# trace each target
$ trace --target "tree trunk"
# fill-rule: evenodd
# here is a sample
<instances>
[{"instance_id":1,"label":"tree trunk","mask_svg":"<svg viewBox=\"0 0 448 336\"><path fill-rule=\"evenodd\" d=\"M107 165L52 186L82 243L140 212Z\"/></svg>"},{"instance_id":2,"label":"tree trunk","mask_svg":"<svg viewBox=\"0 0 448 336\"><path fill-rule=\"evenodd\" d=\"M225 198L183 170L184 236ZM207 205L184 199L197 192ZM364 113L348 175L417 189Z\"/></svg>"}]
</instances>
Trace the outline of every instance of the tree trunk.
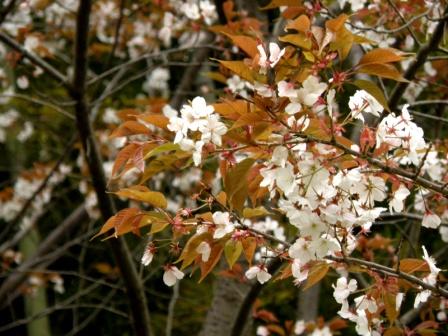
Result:
<instances>
[{"instance_id":1,"label":"tree trunk","mask_svg":"<svg viewBox=\"0 0 448 336\"><path fill-rule=\"evenodd\" d=\"M202 336L227 336L231 334L232 327L240 306L251 286L247 283L242 283L232 278L218 277L215 282L214 294L211 306L206 317L203 327L199 335ZM244 335L250 335L251 323L246 323Z\"/></svg>"},{"instance_id":2,"label":"tree trunk","mask_svg":"<svg viewBox=\"0 0 448 336\"><path fill-rule=\"evenodd\" d=\"M25 316L30 317L35 316L45 311L48 306L45 287L38 287L34 293L24 296L25 310ZM27 324L27 332L29 336L51 336L50 325L48 315L44 315L41 317L33 320ZM36 227L34 227L23 239L20 243L20 249L25 259L27 259L32 255L33 255L40 243L40 238Z\"/></svg>"}]
</instances>

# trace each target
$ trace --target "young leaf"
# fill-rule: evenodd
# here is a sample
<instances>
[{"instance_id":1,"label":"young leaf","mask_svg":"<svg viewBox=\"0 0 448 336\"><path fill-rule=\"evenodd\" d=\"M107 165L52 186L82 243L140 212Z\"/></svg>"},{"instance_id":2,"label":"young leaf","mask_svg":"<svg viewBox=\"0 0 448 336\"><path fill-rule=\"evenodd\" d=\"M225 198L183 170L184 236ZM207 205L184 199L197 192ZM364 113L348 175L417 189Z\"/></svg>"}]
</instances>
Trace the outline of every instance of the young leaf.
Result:
<instances>
[{"instance_id":1,"label":"young leaf","mask_svg":"<svg viewBox=\"0 0 448 336\"><path fill-rule=\"evenodd\" d=\"M337 32L344 28L344 24L347 20L348 19L348 15L344 14L342 14L337 17L333 19L327 20L325 23L325 27L330 30L336 33Z\"/></svg>"},{"instance_id":2,"label":"young leaf","mask_svg":"<svg viewBox=\"0 0 448 336\"><path fill-rule=\"evenodd\" d=\"M204 233L193 235L188 241L183 249L181 254L179 258L176 262L178 262L182 261L182 264L181 269L184 269L190 265L198 255L198 252L196 252L196 248L198 247L200 243L212 239L212 235L208 232L204 232Z\"/></svg>"},{"instance_id":3,"label":"young leaf","mask_svg":"<svg viewBox=\"0 0 448 336\"><path fill-rule=\"evenodd\" d=\"M241 188L243 184L246 184L246 179L249 171L255 161L251 158L247 158L242 161L230 170L225 178L225 190L227 194L228 198L230 198Z\"/></svg>"},{"instance_id":4,"label":"young leaf","mask_svg":"<svg viewBox=\"0 0 448 336\"><path fill-rule=\"evenodd\" d=\"M114 164L112 171L112 177L115 177L118 173L122 171L126 164L140 146L135 143L131 143L121 149L116 158Z\"/></svg>"},{"instance_id":5,"label":"young leaf","mask_svg":"<svg viewBox=\"0 0 448 336\"><path fill-rule=\"evenodd\" d=\"M168 118L161 114L143 114L145 115L138 116L138 119L155 126L164 129L166 129L167 123L168 125L169 120Z\"/></svg>"},{"instance_id":6,"label":"young leaf","mask_svg":"<svg viewBox=\"0 0 448 336\"><path fill-rule=\"evenodd\" d=\"M283 6L297 6L301 3L299 1L295 0L272 0L269 4L264 7L260 8L263 10L265 10L277 8Z\"/></svg>"},{"instance_id":7,"label":"young leaf","mask_svg":"<svg viewBox=\"0 0 448 336\"><path fill-rule=\"evenodd\" d=\"M225 256L228 264L231 269L240 256L243 250L243 246L241 242L242 241L235 241L231 239L226 242L224 249Z\"/></svg>"},{"instance_id":8,"label":"young leaf","mask_svg":"<svg viewBox=\"0 0 448 336\"><path fill-rule=\"evenodd\" d=\"M406 258L408 259L404 259L400 260L400 265L399 267L400 271L411 274L411 273L418 272L430 272L430 270L428 264L423 260L411 258Z\"/></svg>"},{"instance_id":9,"label":"young leaf","mask_svg":"<svg viewBox=\"0 0 448 336\"><path fill-rule=\"evenodd\" d=\"M178 144L170 143L166 143L164 144L159 146L148 152L144 157L145 160L149 158L153 157L157 155L165 152L176 151L180 151L180 148Z\"/></svg>"},{"instance_id":10,"label":"young leaf","mask_svg":"<svg viewBox=\"0 0 448 336\"><path fill-rule=\"evenodd\" d=\"M311 23L307 15L301 15L300 16L288 24L285 28L288 30L293 29L303 33L307 32L310 29Z\"/></svg>"},{"instance_id":11,"label":"young leaf","mask_svg":"<svg viewBox=\"0 0 448 336\"><path fill-rule=\"evenodd\" d=\"M234 44L242 50L249 56L253 59L259 53L257 47L257 41L253 38L249 36L241 35L232 35L224 33L227 36L231 39Z\"/></svg>"},{"instance_id":12,"label":"young leaf","mask_svg":"<svg viewBox=\"0 0 448 336\"><path fill-rule=\"evenodd\" d=\"M250 266L252 265L252 261L257 247L257 242L255 237L248 237L242 240L242 244L244 255L246 259Z\"/></svg>"},{"instance_id":13,"label":"young leaf","mask_svg":"<svg viewBox=\"0 0 448 336\"><path fill-rule=\"evenodd\" d=\"M398 81L406 82L407 80L403 78L401 74L393 65L389 64L375 63L377 64L369 64L360 66L357 71L360 73L364 73L372 75L375 75L380 77L392 79Z\"/></svg>"},{"instance_id":14,"label":"young leaf","mask_svg":"<svg viewBox=\"0 0 448 336\"><path fill-rule=\"evenodd\" d=\"M265 216L270 214L264 207L260 206L261 207L253 208L244 208L243 213L243 217L245 218L249 218L261 216Z\"/></svg>"},{"instance_id":15,"label":"young leaf","mask_svg":"<svg viewBox=\"0 0 448 336\"><path fill-rule=\"evenodd\" d=\"M151 133L149 129L141 123L137 122L138 121L129 120L120 125L119 127L114 130L110 136L111 137L120 137L139 134L149 134Z\"/></svg>"},{"instance_id":16,"label":"young leaf","mask_svg":"<svg viewBox=\"0 0 448 336\"><path fill-rule=\"evenodd\" d=\"M398 313L396 309L396 294L385 291L383 293L383 299L385 307L387 317L391 323L392 324L397 319L398 315Z\"/></svg>"},{"instance_id":17,"label":"young leaf","mask_svg":"<svg viewBox=\"0 0 448 336\"><path fill-rule=\"evenodd\" d=\"M211 249L211 253L208 261L200 264L201 273L201 277L200 278L199 283L202 282L205 277L211 272L218 262L219 261L222 254L224 248L223 244L219 243L214 245Z\"/></svg>"},{"instance_id":18,"label":"young leaf","mask_svg":"<svg viewBox=\"0 0 448 336\"><path fill-rule=\"evenodd\" d=\"M254 80L253 74L251 69L242 61L225 61L219 60L220 64L227 68L242 78L252 83Z\"/></svg>"},{"instance_id":19,"label":"young leaf","mask_svg":"<svg viewBox=\"0 0 448 336\"><path fill-rule=\"evenodd\" d=\"M291 34L283 36L279 38L280 41L289 43L298 47L305 50L310 50L312 45L311 39L305 35L301 33L296 33L298 34Z\"/></svg>"},{"instance_id":20,"label":"young leaf","mask_svg":"<svg viewBox=\"0 0 448 336\"><path fill-rule=\"evenodd\" d=\"M115 215L108 219L101 229L92 239L94 239L99 236L107 232L112 229L116 230L113 235L109 237L116 236L132 231L133 227L131 224L129 231L123 227L129 220L134 218L137 216L142 214L141 210L136 208L127 208L120 211Z\"/></svg>"},{"instance_id":21,"label":"young leaf","mask_svg":"<svg viewBox=\"0 0 448 336\"><path fill-rule=\"evenodd\" d=\"M361 59L358 64L358 66L363 66L371 64L383 64L388 63L397 62L402 60L402 56L398 52L397 50L390 48L378 48L370 51L363 55Z\"/></svg>"},{"instance_id":22,"label":"young leaf","mask_svg":"<svg viewBox=\"0 0 448 336\"><path fill-rule=\"evenodd\" d=\"M330 268L329 264L325 262L319 262L315 264L314 264L309 272L309 274L305 285L303 289L304 290L306 290L316 284L325 277Z\"/></svg>"},{"instance_id":23,"label":"young leaf","mask_svg":"<svg viewBox=\"0 0 448 336\"><path fill-rule=\"evenodd\" d=\"M251 158L247 158L239 163L233 168L229 171L225 178L225 190L227 194L230 205L238 211L242 211L248 192L248 188L247 177L250 169L255 161Z\"/></svg>"},{"instance_id":24,"label":"young leaf","mask_svg":"<svg viewBox=\"0 0 448 336\"><path fill-rule=\"evenodd\" d=\"M216 199L221 205L226 206L227 206L227 194L223 191L221 191L216 197Z\"/></svg>"},{"instance_id":25,"label":"young leaf","mask_svg":"<svg viewBox=\"0 0 448 336\"><path fill-rule=\"evenodd\" d=\"M165 222L155 222L152 224L150 233L153 234L157 233L158 232L163 231L168 225L169 224L168 221L163 221Z\"/></svg>"},{"instance_id":26,"label":"young leaf","mask_svg":"<svg viewBox=\"0 0 448 336\"><path fill-rule=\"evenodd\" d=\"M164 195L160 192L150 191L147 187L143 186L134 186L129 188L125 188L115 192L116 195L147 203L155 207L166 209L167 205L167 201Z\"/></svg>"}]
</instances>

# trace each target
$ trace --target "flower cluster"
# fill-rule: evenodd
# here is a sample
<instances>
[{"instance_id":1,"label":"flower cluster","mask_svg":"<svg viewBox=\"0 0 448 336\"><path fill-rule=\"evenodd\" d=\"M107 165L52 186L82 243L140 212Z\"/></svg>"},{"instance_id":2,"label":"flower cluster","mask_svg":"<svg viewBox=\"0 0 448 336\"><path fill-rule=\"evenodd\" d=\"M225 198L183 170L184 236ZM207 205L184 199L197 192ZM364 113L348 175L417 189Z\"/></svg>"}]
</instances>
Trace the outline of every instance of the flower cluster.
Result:
<instances>
[{"instance_id":1,"label":"flower cluster","mask_svg":"<svg viewBox=\"0 0 448 336\"><path fill-rule=\"evenodd\" d=\"M212 105L207 105L204 97L195 97L190 104L183 105L180 111L180 117L176 116L172 116L169 120L168 129L176 133L174 143L178 143L181 149L188 152L193 152L193 161L196 166L200 165L202 158L202 150L204 145L211 144L218 146L222 146L222 136L227 132L227 128L224 123L220 122L220 118L218 114L214 113L214 109Z\"/></svg>"}]
</instances>

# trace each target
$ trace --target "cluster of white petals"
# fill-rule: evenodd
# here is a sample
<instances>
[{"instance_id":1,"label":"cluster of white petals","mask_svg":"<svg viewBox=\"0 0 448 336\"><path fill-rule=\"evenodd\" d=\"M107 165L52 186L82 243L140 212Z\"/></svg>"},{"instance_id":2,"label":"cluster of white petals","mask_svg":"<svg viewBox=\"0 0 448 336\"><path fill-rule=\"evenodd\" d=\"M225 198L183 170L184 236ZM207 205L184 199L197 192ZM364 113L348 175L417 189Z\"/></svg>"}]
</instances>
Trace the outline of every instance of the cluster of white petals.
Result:
<instances>
[{"instance_id":1,"label":"cluster of white petals","mask_svg":"<svg viewBox=\"0 0 448 336\"><path fill-rule=\"evenodd\" d=\"M218 114L214 113L214 107L207 104L204 98L198 96L192 100L191 104L186 104L181 108L180 117L176 115L170 117L167 127L169 130L176 133L174 143L179 144L180 148L185 151L192 152L194 164L197 166L201 163L202 157L202 150L204 145L211 143L217 146L222 146L222 137L227 131L227 127L221 122ZM200 135L200 139L194 140L199 137L194 135Z\"/></svg>"},{"instance_id":2,"label":"cluster of white petals","mask_svg":"<svg viewBox=\"0 0 448 336\"><path fill-rule=\"evenodd\" d=\"M350 97L348 105L351 111L351 116L355 119L359 119L362 121L364 121L363 113L369 113L373 115L378 117L384 109L382 105L371 95L367 92L363 90L357 90L354 95Z\"/></svg>"},{"instance_id":3,"label":"cluster of white petals","mask_svg":"<svg viewBox=\"0 0 448 336\"><path fill-rule=\"evenodd\" d=\"M411 121L411 117L408 111L408 105L404 105L401 116L396 116L392 113L388 114L379 124L376 134L376 146L378 147L385 142L392 150L397 149L404 149L409 153L399 163L411 163L416 166L418 166L425 153L426 146L423 129Z\"/></svg>"},{"instance_id":4,"label":"cluster of white petals","mask_svg":"<svg viewBox=\"0 0 448 336\"><path fill-rule=\"evenodd\" d=\"M260 185L269 189L272 198L279 194L279 208L284 211L290 223L299 229L300 236L289 249L289 256L294 259L293 265L296 272L292 273L303 280L304 274L304 265L313 260L321 260L344 249L346 253L351 253L356 245L356 240L352 233L353 228L359 226L367 230L386 208L376 206L377 202L385 201L387 194L386 184L382 178L371 174L363 174L360 168L355 168L338 172L330 171L307 149L307 144L300 144L290 148L280 145L275 147L270 160L266 167L261 169L260 173L263 178ZM332 227L337 224L345 228L346 236L344 240ZM324 153L332 152L332 148L325 145L318 145L317 149ZM398 201L403 203L404 199L401 191L392 205L399 208ZM297 164L295 168L290 161L291 157ZM341 247L339 242L345 240L345 246Z\"/></svg>"},{"instance_id":5,"label":"cluster of white petals","mask_svg":"<svg viewBox=\"0 0 448 336\"><path fill-rule=\"evenodd\" d=\"M280 49L277 43L271 42L269 44L269 57L263 45L262 44L258 44L257 48L259 52L259 59L258 64L260 67L260 73L266 73L268 68L274 68L284 54L285 54L286 48Z\"/></svg>"}]
</instances>

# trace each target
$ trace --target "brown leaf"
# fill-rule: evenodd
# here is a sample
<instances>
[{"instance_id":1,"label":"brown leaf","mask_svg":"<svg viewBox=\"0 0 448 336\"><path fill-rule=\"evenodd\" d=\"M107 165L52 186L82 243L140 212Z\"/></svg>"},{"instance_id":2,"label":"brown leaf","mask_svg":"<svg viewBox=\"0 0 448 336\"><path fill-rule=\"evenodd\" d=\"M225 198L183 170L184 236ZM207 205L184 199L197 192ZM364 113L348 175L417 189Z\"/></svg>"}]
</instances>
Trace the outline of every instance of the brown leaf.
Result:
<instances>
[{"instance_id":1,"label":"brown leaf","mask_svg":"<svg viewBox=\"0 0 448 336\"><path fill-rule=\"evenodd\" d=\"M200 264L201 273L201 277L200 278L199 283L203 281L207 275L211 272L218 262L222 254L223 250L224 249L223 244L219 243L214 245L211 249L211 253L208 261Z\"/></svg>"},{"instance_id":2,"label":"brown leaf","mask_svg":"<svg viewBox=\"0 0 448 336\"><path fill-rule=\"evenodd\" d=\"M360 73L364 73L372 75L375 75L380 77L392 79L398 81L406 82L407 80L403 78L401 74L393 65L389 64L383 64L379 63L377 64L371 64L363 65L358 68L358 72Z\"/></svg>"},{"instance_id":3,"label":"brown leaf","mask_svg":"<svg viewBox=\"0 0 448 336\"><path fill-rule=\"evenodd\" d=\"M305 35L301 33L296 33L298 34L291 34L280 37L279 40L283 42L289 43L298 47L305 50L310 50L312 45L312 42L310 38Z\"/></svg>"},{"instance_id":4,"label":"brown leaf","mask_svg":"<svg viewBox=\"0 0 448 336\"><path fill-rule=\"evenodd\" d=\"M307 15L301 15L300 16L288 24L286 27L287 30L292 29L305 33L306 32L310 29L311 23Z\"/></svg>"},{"instance_id":5,"label":"brown leaf","mask_svg":"<svg viewBox=\"0 0 448 336\"><path fill-rule=\"evenodd\" d=\"M272 9L277 8L283 6L299 6L301 1L295 0L272 0L269 4L264 7L260 8L263 10Z\"/></svg>"},{"instance_id":6,"label":"brown leaf","mask_svg":"<svg viewBox=\"0 0 448 336\"><path fill-rule=\"evenodd\" d=\"M150 204L155 207L162 208L167 208L167 201L164 195L160 192L150 191L147 187L143 186L132 186L132 187L119 190L115 194L121 197L124 197Z\"/></svg>"},{"instance_id":7,"label":"brown leaf","mask_svg":"<svg viewBox=\"0 0 448 336\"><path fill-rule=\"evenodd\" d=\"M114 130L110 136L111 137L120 137L139 134L149 134L151 133L149 129L145 126L137 121L129 120L120 125L117 129Z\"/></svg>"},{"instance_id":8,"label":"brown leaf","mask_svg":"<svg viewBox=\"0 0 448 336\"><path fill-rule=\"evenodd\" d=\"M325 262L319 262L315 264L314 264L310 270L308 276L305 286L304 285L303 290L307 290L308 289L319 282L319 281L323 279L328 272L330 268L329 264Z\"/></svg>"},{"instance_id":9,"label":"brown leaf","mask_svg":"<svg viewBox=\"0 0 448 336\"><path fill-rule=\"evenodd\" d=\"M429 265L423 260L411 258L406 258L408 259L404 259L400 260L400 268L399 266L400 271L407 273L422 272L430 272Z\"/></svg>"},{"instance_id":10,"label":"brown leaf","mask_svg":"<svg viewBox=\"0 0 448 336\"><path fill-rule=\"evenodd\" d=\"M257 42L253 37L242 35L233 35L224 33L225 35L231 39L234 44L242 50L249 56L252 58L259 54L257 47L258 43Z\"/></svg>"},{"instance_id":11,"label":"brown leaf","mask_svg":"<svg viewBox=\"0 0 448 336\"><path fill-rule=\"evenodd\" d=\"M254 82L254 78L252 70L242 61L227 61L219 60L219 63L239 76L244 79L250 82Z\"/></svg>"},{"instance_id":12,"label":"brown leaf","mask_svg":"<svg viewBox=\"0 0 448 336\"><path fill-rule=\"evenodd\" d=\"M164 129L166 129L167 123L168 125L169 120L168 118L161 114L146 114L138 116L138 119L155 126Z\"/></svg>"},{"instance_id":13,"label":"brown leaf","mask_svg":"<svg viewBox=\"0 0 448 336\"><path fill-rule=\"evenodd\" d=\"M359 62L357 66L363 66L371 64L383 64L388 63L397 62L402 60L402 56L398 52L397 50L390 48L377 48L365 53Z\"/></svg>"},{"instance_id":14,"label":"brown leaf","mask_svg":"<svg viewBox=\"0 0 448 336\"><path fill-rule=\"evenodd\" d=\"M246 259L250 266L252 265L252 261L257 247L257 242L255 237L248 237L244 239L243 238L242 243L244 255Z\"/></svg>"}]
</instances>

